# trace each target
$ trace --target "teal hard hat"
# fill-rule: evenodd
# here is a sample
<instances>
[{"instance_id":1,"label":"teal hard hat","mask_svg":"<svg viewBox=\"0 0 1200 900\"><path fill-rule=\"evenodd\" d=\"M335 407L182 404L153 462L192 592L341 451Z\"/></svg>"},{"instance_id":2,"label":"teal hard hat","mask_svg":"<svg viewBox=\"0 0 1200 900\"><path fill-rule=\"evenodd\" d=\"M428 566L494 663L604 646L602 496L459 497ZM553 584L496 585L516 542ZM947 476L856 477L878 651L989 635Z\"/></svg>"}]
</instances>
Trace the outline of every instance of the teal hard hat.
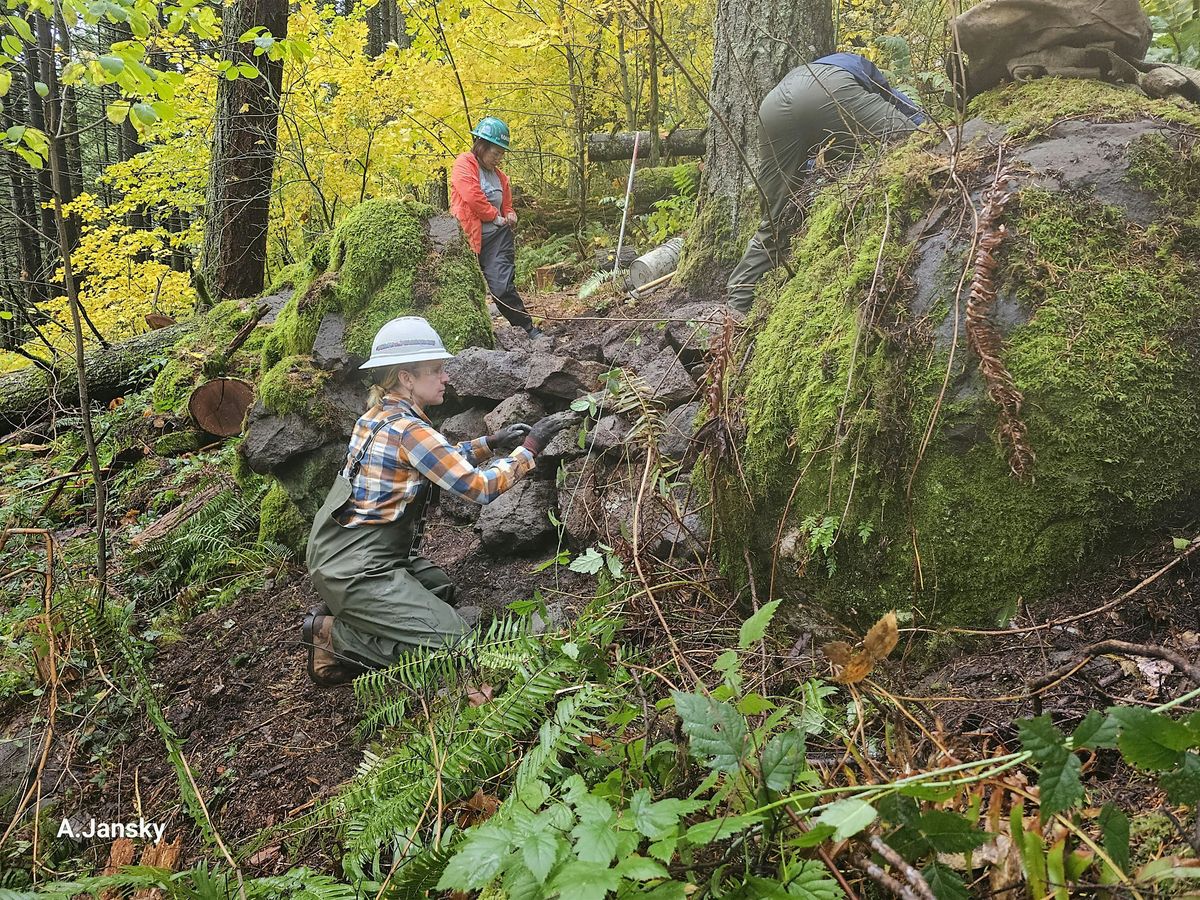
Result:
<instances>
[{"instance_id":1,"label":"teal hard hat","mask_svg":"<svg viewBox=\"0 0 1200 900\"><path fill-rule=\"evenodd\" d=\"M508 127L500 118L489 116L482 119L470 133L474 136L496 145L505 150L510 150L510 132Z\"/></svg>"}]
</instances>

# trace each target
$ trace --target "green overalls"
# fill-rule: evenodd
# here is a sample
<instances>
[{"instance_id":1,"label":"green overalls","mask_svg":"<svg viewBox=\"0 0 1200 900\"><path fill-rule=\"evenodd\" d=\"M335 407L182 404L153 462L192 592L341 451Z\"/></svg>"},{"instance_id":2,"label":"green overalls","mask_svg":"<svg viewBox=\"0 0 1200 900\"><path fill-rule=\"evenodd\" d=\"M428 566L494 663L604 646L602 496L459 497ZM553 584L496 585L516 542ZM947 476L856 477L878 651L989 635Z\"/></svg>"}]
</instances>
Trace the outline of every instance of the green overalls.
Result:
<instances>
[{"instance_id":1,"label":"green overalls","mask_svg":"<svg viewBox=\"0 0 1200 900\"><path fill-rule=\"evenodd\" d=\"M469 632L469 626L450 604L455 589L444 570L417 554L426 508L436 487L428 481L397 521L383 525L342 526L335 517L352 495L351 485L374 438L384 425L412 416L398 415L379 421L349 465L348 476L339 473L313 523L305 557L314 587L335 616L332 638L335 653L373 667L387 667L405 651L421 647L437 647L459 640Z\"/></svg>"}]
</instances>

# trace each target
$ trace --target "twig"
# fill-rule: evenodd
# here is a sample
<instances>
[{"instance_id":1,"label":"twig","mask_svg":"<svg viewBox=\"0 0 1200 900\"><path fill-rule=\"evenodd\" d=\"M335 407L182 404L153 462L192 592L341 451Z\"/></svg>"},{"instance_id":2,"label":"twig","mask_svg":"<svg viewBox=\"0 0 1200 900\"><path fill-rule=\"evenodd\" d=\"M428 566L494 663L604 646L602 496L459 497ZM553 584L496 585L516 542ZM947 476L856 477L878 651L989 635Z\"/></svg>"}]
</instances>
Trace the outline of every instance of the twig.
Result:
<instances>
[{"instance_id":1,"label":"twig","mask_svg":"<svg viewBox=\"0 0 1200 900\"><path fill-rule=\"evenodd\" d=\"M869 877L892 894L907 900L919 900L920 896L912 887L899 881L891 876L881 867L868 857L861 855L851 857L852 862Z\"/></svg>"},{"instance_id":2,"label":"twig","mask_svg":"<svg viewBox=\"0 0 1200 900\"><path fill-rule=\"evenodd\" d=\"M46 570L43 593L43 619L47 634L47 650L50 666L50 695L48 701L47 724L38 761L33 780L19 802L9 825L0 838L1 847L16 828L29 801L36 796L40 807L41 782L52 743L57 705L58 684L56 644L51 616L51 604L53 592L54 542L52 533L46 529L12 528L0 533L0 548L10 534L37 534L43 536L46 544ZM32 854L32 865L36 870L38 837L38 820L35 814Z\"/></svg>"},{"instance_id":3,"label":"twig","mask_svg":"<svg viewBox=\"0 0 1200 900\"><path fill-rule=\"evenodd\" d=\"M22 490L29 492L35 491L41 488L64 480L68 480L74 477L93 474L92 469L86 469L72 471L48 478L34 484ZM106 474L111 471L111 467L102 467L100 470L101 474Z\"/></svg>"},{"instance_id":4,"label":"twig","mask_svg":"<svg viewBox=\"0 0 1200 900\"><path fill-rule=\"evenodd\" d=\"M1133 587L1113 600L1087 611L1061 619L1027 627L1004 629L966 629L952 628L943 630L918 628L906 629L913 632L946 633L986 636L1017 635L1061 627L1112 610L1154 582L1188 558L1200 548L1200 536L1196 536L1191 541L1186 550Z\"/></svg>"},{"instance_id":5,"label":"twig","mask_svg":"<svg viewBox=\"0 0 1200 900\"><path fill-rule=\"evenodd\" d=\"M1081 667L1083 663L1102 655L1112 653L1161 659L1169 662L1183 673L1195 684L1200 686L1200 668L1190 663L1180 654L1164 647L1132 643L1114 639L1110 639L1095 643L1083 649L1079 654L1079 658L1029 682L1030 691L1037 691Z\"/></svg>"},{"instance_id":6,"label":"twig","mask_svg":"<svg viewBox=\"0 0 1200 900\"><path fill-rule=\"evenodd\" d=\"M923 900L936 900L934 893L919 871L905 860L893 849L884 842L876 835L871 835L868 842L873 850L881 856L895 869L903 875L911 892L901 896L919 898Z\"/></svg>"},{"instance_id":7,"label":"twig","mask_svg":"<svg viewBox=\"0 0 1200 900\"><path fill-rule=\"evenodd\" d=\"M269 309L268 304L261 304L255 311L250 320L238 331L224 352L224 356L227 361L245 342L254 330L261 319L265 316Z\"/></svg>"},{"instance_id":8,"label":"twig","mask_svg":"<svg viewBox=\"0 0 1200 900\"><path fill-rule=\"evenodd\" d=\"M858 900L857 895L834 862L826 849L822 845L817 845L817 852L825 866L838 882L849 900ZM801 819L790 806L785 805L783 809L795 827L804 832L811 830L809 824Z\"/></svg>"}]
</instances>

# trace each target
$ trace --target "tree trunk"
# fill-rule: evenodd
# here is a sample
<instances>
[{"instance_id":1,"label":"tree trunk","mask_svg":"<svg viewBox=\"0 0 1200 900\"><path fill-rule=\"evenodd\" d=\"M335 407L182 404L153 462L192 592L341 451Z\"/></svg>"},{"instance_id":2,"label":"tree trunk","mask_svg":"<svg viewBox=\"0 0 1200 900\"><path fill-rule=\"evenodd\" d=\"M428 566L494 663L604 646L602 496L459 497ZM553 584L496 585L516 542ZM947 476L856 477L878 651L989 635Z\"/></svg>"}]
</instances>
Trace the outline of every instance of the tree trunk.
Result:
<instances>
[{"instance_id":1,"label":"tree trunk","mask_svg":"<svg viewBox=\"0 0 1200 900\"><path fill-rule=\"evenodd\" d=\"M656 26L648 33L648 78L649 100L648 104L649 158L649 166L656 167L660 165L662 153L662 142L660 134L661 123L658 80L658 51L659 17L657 13L658 7L653 0L647 0L648 17Z\"/></svg>"},{"instance_id":2,"label":"tree trunk","mask_svg":"<svg viewBox=\"0 0 1200 900\"><path fill-rule=\"evenodd\" d=\"M207 197L204 249L204 275L209 294L215 300L258 295L263 288L272 179L276 149L283 62L269 60L267 53L253 57L253 42L235 42L222 55L233 63L254 65L260 74L255 78L220 79L218 90L213 149ZM238 0L224 11L223 33L232 38L255 26L262 26L277 39L286 36L288 9L287 0Z\"/></svg>"},{"instance_id":3,"label":"tree trunk","mask_svg":"<svg viewBox=\"0 0 1200 900\"><path fill-rule=\"evenodd\" d=\"M44 166L36 172L36 205L38 209L40 240L45 242L43 246L43 269L35 274L37 280L49 286L53 275L56 254L53 249L53 238L56 228L51 207L52 195L49 168ZM41 54L32 47L25 51L25 84L29 124L45 133L46 123L41 96L36 92L35 83L44 81L40 67ZM39 14L29 16L29 25L36 30Z\"/></svg>"},{"instance_id":4,"label":"tree trunk","mask_svg":"<svg viewBox=\"0 0 1200 900\"><path fill-rule=\"evenodd\" d=\"M723 297L725 282L760 217L760 196L750 171L758 168L758 106L766 94L795 66L834 50L831 0L728 0L717 4L714 26L714 54L709 99L711 107L703 182L700 189L696 217L689 232L676 281L697 295L715 298Z\"/></svg>"},{"instance_id":5,"label":"tree trunk","mask_svg":"<svg viewBox=\"0 0 1200 900\"><path fill-rule=\"evenodd\" d=\"M16 154L6 154L10 188L11 207L14 215L21 283L24 289L24 300L30 309L49 298L48 286L42 277L43 267L42 249L37 231L38 221L38 212L34 197L34 182L31 176L31 171ZM20 106L21 94L15 91L12 106L6 104L3 113L3 126L6 130L17 122L14 116L21 117L23 112Z\"/></svg>"},{"instance_id":6,"label":"tree trunk","mask_svg":"<svg viewBox=\"0 0 1200 900\"><path fill-rule=\"evenodd\" d=\"M604 162L631 159L634 142L634 132L621 132L613 134L589 134L587 140L588 159L593 162ZM661 145L663 155L673 157L698 157L704 155L706 129L678 129L669 135ZM639 155L650 146L650 131L640 131Z\"/></svg>"},{"instance_id":7,"label":"tree trunk","mask_svg":"<svg viewBox=\"0 0 1200 900\"><path fill-rule=\"evenodd\" d=\"M368 57L374 59L385 51L389 43L396 43L400 49L408 49L411 44L411 36L406 33L406 19L396 0L380 0L366 12L368 32L366 51Z\"/></svg>"},{"instance_id":8,"label":"tree trunk","mask_svg":"<svg viewBox=\"0 0 1200 900\"><path fill-rule=\"evenodd\" d=\"M70 176L71 169L68 154L68 142L60 136L66 129L63 120L65 112L65 100L63 93L50 93L44 101L44 118L47 133L50 138L50 151L57 157L52 162L63 176L61 184L51 186L52 194L66 207L76 198L75 189L76 180ZM57 62L55 50L55 39L50 20L40 13L34 16L39 60L40 80L48 86L57 84ZM79 233L79 221L75 215L65 215L62 224L62 246L69 251L77 246ZM51 221L53 227L49 234L57 234L57 227L52 214Z\"/></svg>"},{"instance_id":9,"label":"tree trunk","mask_svg":"<svg viewBox=\"0 0 1200 900\"><path fill-rule=\"evenodd\" d=\"M627 58L627 53L625 39L625 25L623 8L618 5L617 14L617 36L618 62L621 81L622 96L625 112L625 125L628 130L632 131L636 129L636 118Z\"/></svg>"},{"instance_id":10,"label":"tree trunk","mask_svg":"<svg viewBox=\"0 0 1200 900\"><path fill-rule=\"evenodd\" d=\"M62 115L66 157L68 164L67 175L72 196L79 197L84 191L84 177L77 97L74 87L70 85L61 85ZM55 36L59 46L59 51L64 59L69 60L73 58L71 35L60 8L56 3L55 16Z\"/></svg>"}]
</instances>

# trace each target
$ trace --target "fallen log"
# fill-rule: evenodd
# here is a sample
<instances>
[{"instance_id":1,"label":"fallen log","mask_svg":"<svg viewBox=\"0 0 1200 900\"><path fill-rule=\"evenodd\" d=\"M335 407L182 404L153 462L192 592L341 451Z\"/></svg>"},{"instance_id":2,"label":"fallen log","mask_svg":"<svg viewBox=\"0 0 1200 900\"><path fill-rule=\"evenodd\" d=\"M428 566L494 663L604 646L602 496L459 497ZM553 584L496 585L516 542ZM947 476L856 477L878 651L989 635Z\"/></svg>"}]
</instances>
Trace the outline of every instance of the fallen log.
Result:
<instances>
[{"instance_id":1,"label":"fallen log","mask_svg":"<svg viewBox=\"0 0 1200 900\"><path fill-rule=\"evenodd\" d=\"M152 331L86 354L85 360L90 398L95 403L104 403L151 383L157 374L157 368L146 364L163 355L180 339L193 331L197 324L192 320ZM42 417L53 407L74 409L78 407L78 386L73 359L63 358L54 372L50 373L32 365L0 377L0 433L8 433Z\"/></svg>"},{"instance_id":2,"label":"fallen log","mask_svg":"<svg viewBox=\"0 0 1200 900\"><path fill-rule=\"evenodd\" d=\"M635 136L635 132L619 132L614 134L593 133L588 136L587 143L588 157L591 162L599 162L632 159ZM705 137L707 129L677 129L666 137L662 142L662 155L670 157L702 157L705 153ZM649 131L636 132L639 136L639 157L644 158L644 154L649 152Z\"/></svg>"}]
</instances>

